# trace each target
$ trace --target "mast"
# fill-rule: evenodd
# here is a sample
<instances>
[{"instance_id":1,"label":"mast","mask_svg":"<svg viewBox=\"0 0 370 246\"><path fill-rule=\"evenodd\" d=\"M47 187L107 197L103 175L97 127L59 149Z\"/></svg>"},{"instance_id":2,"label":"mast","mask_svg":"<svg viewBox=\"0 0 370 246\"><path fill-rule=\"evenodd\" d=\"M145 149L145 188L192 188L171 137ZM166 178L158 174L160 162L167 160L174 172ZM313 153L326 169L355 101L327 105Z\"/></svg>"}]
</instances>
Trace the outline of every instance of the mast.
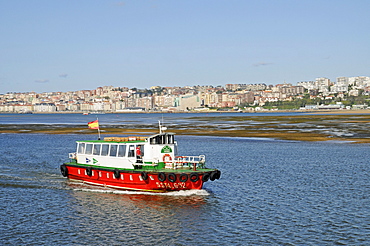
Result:
<instances>
[{"instance_id":1,"label":"mast","mask_svg":"<svg viewBox=\"0 0 370 246\"><path fill-rule=\"evenodd\" d=\"M164 133L165 130L167 130L167 127L162 126L160 120L158 121L159 123L159 132L160 134Z\"/></svg>"}]
</instances>

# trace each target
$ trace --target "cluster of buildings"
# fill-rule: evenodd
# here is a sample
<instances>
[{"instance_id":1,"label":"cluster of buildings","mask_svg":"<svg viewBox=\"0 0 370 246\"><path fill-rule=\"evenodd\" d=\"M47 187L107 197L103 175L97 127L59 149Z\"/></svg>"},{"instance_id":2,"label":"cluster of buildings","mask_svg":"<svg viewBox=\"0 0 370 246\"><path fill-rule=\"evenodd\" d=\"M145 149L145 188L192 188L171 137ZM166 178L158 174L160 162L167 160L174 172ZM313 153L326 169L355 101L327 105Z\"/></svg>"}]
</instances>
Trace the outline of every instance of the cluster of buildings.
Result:
<instances>
[{"instance_id":1,"label":"cluster of buildings","mask_svg":"<svg viewBox=\"0 0 370 246\"><path fill-rule=\"evenodd\" d=\"M291 101L308 93L312 99L318 97L324 99L336 97L357 96L361 93L368 95L370 91L370 77L360 76L362 77L338 77L334 82L327 78L318 78L314 81L299 82L295 85L285 83L276 85L256 84L226 84L225 87L219 86L201 86L167 87L154 86L149 89L141 89L122 87L105 86L90 90L84 90L69 92L53 92L37 93L33 92L0 94L0 113L27 113L32 112L39 113L62 112L112 112L149 111L184 111L195 110L199 111L212 109L243 108L254 106L262 107L266 102Z\"/></svg>"}]
</instances>

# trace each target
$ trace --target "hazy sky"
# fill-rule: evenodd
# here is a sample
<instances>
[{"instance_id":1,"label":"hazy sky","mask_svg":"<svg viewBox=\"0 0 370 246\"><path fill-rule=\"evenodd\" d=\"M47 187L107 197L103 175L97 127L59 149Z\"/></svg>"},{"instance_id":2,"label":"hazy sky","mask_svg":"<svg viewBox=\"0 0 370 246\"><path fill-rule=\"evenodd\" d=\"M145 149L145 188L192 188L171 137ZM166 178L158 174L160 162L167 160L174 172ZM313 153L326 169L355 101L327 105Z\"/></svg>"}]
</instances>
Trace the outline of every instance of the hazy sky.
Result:
<instances>
[{"instance_id":1,"label":"hazy sky","mask_svg":"<svg viewBox=\"0 0 370 246\"><path fill-rule=\"evenodd\" d=\"M333 80L341 76L370 76L370 0L180 0L128 0L124 1L92 0L0 0L0 93L33 91L38 92L67 91L90 89L105 85L147 88L151 86L222 85L229 83L258 83L275 84L285 82L295 84L300 81L314 80L318 77L326 77Z\"/></svg>"}]
</instances>

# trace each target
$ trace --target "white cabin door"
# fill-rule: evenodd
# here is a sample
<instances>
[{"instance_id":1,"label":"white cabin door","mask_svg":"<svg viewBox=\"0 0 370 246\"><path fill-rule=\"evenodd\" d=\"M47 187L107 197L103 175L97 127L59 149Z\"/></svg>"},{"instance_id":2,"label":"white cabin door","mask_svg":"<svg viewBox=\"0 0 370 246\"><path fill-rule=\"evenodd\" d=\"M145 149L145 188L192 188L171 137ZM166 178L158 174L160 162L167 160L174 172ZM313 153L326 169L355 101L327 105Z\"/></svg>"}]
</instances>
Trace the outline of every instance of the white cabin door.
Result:
<instances>
[{"instance_id":1,"label":"white cabin door","mask_svg":"<svg viewBox=\"0 0 370 246\"><path fill-rule=\"evenodd\" d=\"M130 163L132 163L134 166L136 162L135 145L129 145L128 148L128 152L127 157Z\"/></svg>"}]
</instances>

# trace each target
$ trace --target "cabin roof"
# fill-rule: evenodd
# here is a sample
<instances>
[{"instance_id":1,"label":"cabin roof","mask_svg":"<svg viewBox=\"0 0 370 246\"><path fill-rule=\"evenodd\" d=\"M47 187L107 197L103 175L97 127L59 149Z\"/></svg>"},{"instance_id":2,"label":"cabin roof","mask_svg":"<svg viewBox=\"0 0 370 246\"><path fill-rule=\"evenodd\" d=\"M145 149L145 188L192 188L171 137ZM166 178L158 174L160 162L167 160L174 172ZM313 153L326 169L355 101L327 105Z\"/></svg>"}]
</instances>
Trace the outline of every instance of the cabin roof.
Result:
<instances>
[{"instance_id":1,"label":"cabin roof","mask_svg":"<svg viewBox=\"0 0 370 246\"><path fill-rule=\"evenodd\" d=\"M146 141L142 140L128 141L114 141L98 140L80 140L76 141L76 142L80 143L78 142L94 143L142 143Z\"/></svg>"},{"instance_id":2,"label":"cabin roof","mask_svg":"<svg viewBox=\"0 0 370 246\"><path fill-rule=\"evenodd\" d=\"M79 140L75 142L79 143L81 142L90 143L141 143L146 142L147 139L159 136L162 136L175 135L175 133L167 132L165 133L160 133L152 135L148 137L139 136L139 137L134 136L124 137L106 137L102 140Z\"/></svg>"}]
</instances>

